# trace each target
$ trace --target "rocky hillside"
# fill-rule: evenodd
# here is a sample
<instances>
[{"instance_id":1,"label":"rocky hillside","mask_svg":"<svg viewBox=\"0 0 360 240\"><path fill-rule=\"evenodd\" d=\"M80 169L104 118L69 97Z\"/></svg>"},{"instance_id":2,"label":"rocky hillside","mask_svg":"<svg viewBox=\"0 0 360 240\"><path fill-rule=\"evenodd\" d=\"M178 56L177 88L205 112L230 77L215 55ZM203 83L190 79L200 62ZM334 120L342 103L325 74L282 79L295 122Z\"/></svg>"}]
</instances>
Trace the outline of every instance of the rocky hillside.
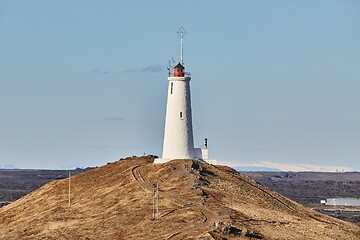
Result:
<instances>
[{"instance_id":1,"label":"rocky hillside","mask_svg":"<svg viewBox=\"0 0 360 240\"><path fill-rule=\"evenodd\" d=\"M262 186L250 178L224 166L214 166L191 160L177 160L162 164L154 165L152 157L125 159L72 177L72 203L70 208L67 207L68 179L51 182L15 202L0 209L0 239L159 239L332 239L360 239L360 229L355 225L323 215L308 209ZM153 199L152 184L159 184L159 217L156 221L152 219Z\"/></svg>"}]
</instances>

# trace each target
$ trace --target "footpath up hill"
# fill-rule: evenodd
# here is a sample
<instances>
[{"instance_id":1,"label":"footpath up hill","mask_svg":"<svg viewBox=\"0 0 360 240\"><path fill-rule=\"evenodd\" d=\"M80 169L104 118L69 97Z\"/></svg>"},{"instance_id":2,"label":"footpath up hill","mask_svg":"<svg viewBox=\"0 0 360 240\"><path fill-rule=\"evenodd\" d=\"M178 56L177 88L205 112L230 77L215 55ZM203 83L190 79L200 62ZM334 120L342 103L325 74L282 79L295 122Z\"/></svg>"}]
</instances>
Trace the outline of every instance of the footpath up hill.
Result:
<instances>
[{"instance_id":1,"label":"footpath up hill","mask_svg":"<svg viewBox=\"0 0 360 240\"><path fill-rule=\"evenodd\" d=\"M215 166L192 160L176 160L163 164L152 164L153 157L144 157L140 158L129 158L71 177L71 207L67 208L68 180L64 179L51 182L11 204L0 209L0 239L57 239L205 239L320 239L324 240L345 239L360 239L360 229L355 225L323 215L302 206L262 186L252 179L225 166ZM152 221L153 196L152 187L156 182L159 187L159 218Z\"/></svg>"}]
</instances>

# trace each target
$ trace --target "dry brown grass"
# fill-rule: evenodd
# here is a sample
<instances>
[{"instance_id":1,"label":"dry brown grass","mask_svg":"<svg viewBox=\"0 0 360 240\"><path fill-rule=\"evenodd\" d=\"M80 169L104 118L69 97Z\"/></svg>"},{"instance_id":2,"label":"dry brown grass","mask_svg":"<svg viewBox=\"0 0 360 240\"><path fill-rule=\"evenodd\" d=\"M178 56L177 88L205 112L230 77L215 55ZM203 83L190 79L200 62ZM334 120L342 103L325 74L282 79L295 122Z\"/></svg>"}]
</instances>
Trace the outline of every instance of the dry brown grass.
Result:
<instances>
[{"instance_id":1,"label":"dry brown grass","mask_svg":"<svg viewBox=\"0 0 360 240\"><path fill-rule=\"evenodd\" d=\"M122 160L72 177L72 207L67 209L67 179L54 181L46 185L13 203L0 209L0 239L125 239L320 239L360 239L359 228L352 224L323 215L302 206L260 185L250 178L224 166L214 166L191 160L177 160L163 164L153 165L151 157ZM160 190L160 220L151 221L152 207L152 194L150 185L158 182Z\"/></svg>"}]
</instances>

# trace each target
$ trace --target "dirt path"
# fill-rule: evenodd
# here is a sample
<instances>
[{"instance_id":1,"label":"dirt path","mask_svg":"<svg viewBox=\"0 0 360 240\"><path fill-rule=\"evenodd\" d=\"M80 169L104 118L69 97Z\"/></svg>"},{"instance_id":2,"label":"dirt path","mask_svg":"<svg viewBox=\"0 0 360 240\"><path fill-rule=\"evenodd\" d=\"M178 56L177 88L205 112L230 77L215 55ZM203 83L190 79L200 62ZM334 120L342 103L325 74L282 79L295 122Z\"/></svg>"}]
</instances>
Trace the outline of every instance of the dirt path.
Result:
<instances>
[{"instance_id":1,"label":"dirt path","mask_svg":"<svg viewBox=\"0 0 360 240\"><path fill-rule=\"evenodd\" d=\"M171 239L184 239L191 236L198 234L202 232L206 229L212 226L217 222L224 220L225 216L219 216L205 206L197 205L193 203L189 203L173 193L162 191L164 190L159 190L162 197L179 206L171 210L161 215L160 214L160 219L165 217L173 213L184 209L191 210L196 212L203 217L203 221L195 226L197 227L189 228L170 234L166 239L170 240ZM145 181L141 174L141 166L137 165L131 169L132 175L134 178L144 190L148 192L152 192L153 187Z\"/></svg>"},{"instance_id":2,"label":"dirt path","mask_svg":"<svg viewBox=\"0 0 360 240\"><path fill-rule=\"evenodd\" d=\"M152 192L153 187L148 185L143 178L139 172L140 167L141 166L137 165L135 166L131 169L132 175L134 178L145 191Z\"/></svg>"}]
</instances>

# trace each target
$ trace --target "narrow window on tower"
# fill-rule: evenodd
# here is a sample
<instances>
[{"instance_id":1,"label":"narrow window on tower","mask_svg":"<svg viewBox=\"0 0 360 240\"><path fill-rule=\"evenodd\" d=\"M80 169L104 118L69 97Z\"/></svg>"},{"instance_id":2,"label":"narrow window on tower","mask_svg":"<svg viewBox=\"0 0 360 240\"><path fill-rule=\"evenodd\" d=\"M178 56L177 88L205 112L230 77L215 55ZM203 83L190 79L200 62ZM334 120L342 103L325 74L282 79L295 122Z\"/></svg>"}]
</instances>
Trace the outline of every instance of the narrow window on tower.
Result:
<instances>
[{"instance_id":1,"label":"narrow window on tower","mask_svg":"<svg viewBox=\"0 0 360 240\"><path fill-rule=\"evenodd\" d=\"M184 113L180 112L180 117L181 121L183 118L183 114Z\"/></svg>"},{"instance_id":2,"label":"narrow window on tower","mask_svg":"<svg viewBox=\"0 0 360 240\"><path fill-rule=\"evenodd\" d=\"M171 82L171 94L173 94L173 82Z\"/></svg>"}]
</instances>

